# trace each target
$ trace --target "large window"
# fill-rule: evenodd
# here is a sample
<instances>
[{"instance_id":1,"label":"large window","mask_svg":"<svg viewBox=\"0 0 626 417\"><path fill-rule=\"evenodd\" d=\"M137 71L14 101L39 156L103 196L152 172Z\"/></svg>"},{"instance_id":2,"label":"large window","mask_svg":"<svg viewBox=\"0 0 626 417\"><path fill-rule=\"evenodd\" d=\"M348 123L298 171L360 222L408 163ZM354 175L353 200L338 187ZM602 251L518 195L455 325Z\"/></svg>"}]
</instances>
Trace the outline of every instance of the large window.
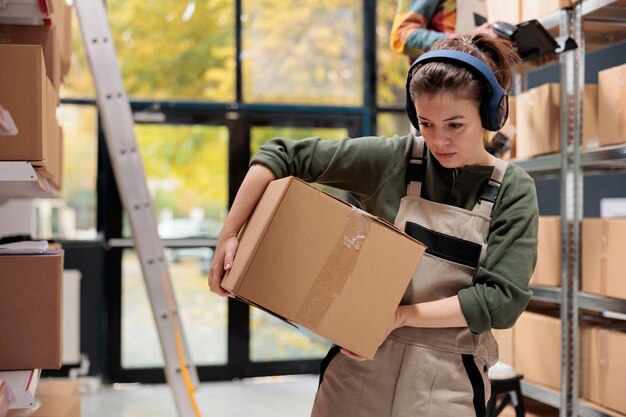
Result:
<instances>
[{"instance_id":1,"label":"large window","mask_svg":"<svg viewBox=\"0 0 626 417\"><path fill-rule=\"evenodd\" d=\"M136 133L150 191L153 199L159 226L159 233L162 239L217 238L228 208L228 129L224 127L217 127L185 125L181 126L165 125L137 125ZM130 236L130 228L125 228L126 235Z\"/></svg>"},{"instance_id":2,"label":"large window","mask_svg":"<svg viewBox=\"0 0 626 417\"><path fill-rule=\"evenodd\" d=\"M376 5L377 20L376 25L376 39L377 47L376 51L377 59L377 105L381 107L404 107L405 95L404 87L406 80L406 76L409 65L408 58L391 50L389 43L390 33L394 17L398 3L397 0L377 0Z\"/></svg>"},{"instance_id":3,"label":"large window","mask_svg":"<svg viewBox=\"0 0 626 417\"><path fill-rule=\"evenodd\" d=\"M359 0L298 0L294 1L280 0L243 0L243 49L242 53L244 102L305 104L314 105L363 105L363 61L362 46L363 32L362 28L363 2Z\"/></svg>"},{"instance_id":4,"label":"large window","mask_svg":"<svg viewBox=\"0 0 626 417\"><path fill-rule=\"evenodd\" d=\"M187 344L193 361L197 365L218 365L227 363L227 300L207 291L207 273L208 263L205 263L210 250L205 247L195 249L180 249L178 260L170 262L169 269L174 293L179 309ZM135 251L127 250L123 254L122 265L123 284L122 291L122 332L121 355L122 367L126 369L160 367L164 365L160 344L141 270L139 260Z\"/></svg>"},{"instance_id":5,"label":"large window","mask_svg":"<svg viewBox=\"0 0 626 417\"><path fill-rule=\"evenodd\" d=\"M141 0L108 0L109 19L126 88L130 97L204 100L218 102L229 102L235 100L235 77L234 8L232 0L195 1L161 0L156 2Z\"/></svg>"},{"instance_id":6,"label":"large window","mask_svg":"<svg viewBox=\"0 0 626 417\"><path fill-rule=\"evenodd\" d=\"M228 201L228 129L224 127L192 125L136 125L136 133L148 182L157 215L159 236L164 239L205 239L217 237L226 214ZM197 365L218 365L227 363L227 300L210 293L207 286L208 269L214 252L211 247L165 247L171 279L192 358ZM125 250L122 259L121 366L128 369L163 366L163 361L159 341L141 271L138 257L133 250ZM125 233L130 236L129 227L125 227Z\"/></svg>"}]
</instances>

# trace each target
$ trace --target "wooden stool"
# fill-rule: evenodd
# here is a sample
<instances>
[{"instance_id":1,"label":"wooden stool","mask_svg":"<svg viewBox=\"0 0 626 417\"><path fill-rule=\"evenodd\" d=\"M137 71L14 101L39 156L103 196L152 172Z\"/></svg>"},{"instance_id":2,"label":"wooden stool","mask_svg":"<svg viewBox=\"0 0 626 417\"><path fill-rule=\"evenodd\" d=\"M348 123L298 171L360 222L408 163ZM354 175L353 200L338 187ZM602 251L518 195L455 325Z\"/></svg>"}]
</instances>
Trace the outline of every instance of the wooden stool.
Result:
<instances>
[{"instance_id":1,"label":"wooden stool","mask_svg":"<svg viewBox=\"0 0 626 417\"><path fill-rule=\"evenodd\" d=\"M507 405L512 404L516 412L516 417L524 417L525 413L523 399L521 392L520 380L524 377L518 373L517 375L501 379L497 378L490 378L491 392L491 396L487 405L487 417L495 417L499 415ZM499 397L503 397L498 405L497 403Z\"/></svg>"}]
</instances>

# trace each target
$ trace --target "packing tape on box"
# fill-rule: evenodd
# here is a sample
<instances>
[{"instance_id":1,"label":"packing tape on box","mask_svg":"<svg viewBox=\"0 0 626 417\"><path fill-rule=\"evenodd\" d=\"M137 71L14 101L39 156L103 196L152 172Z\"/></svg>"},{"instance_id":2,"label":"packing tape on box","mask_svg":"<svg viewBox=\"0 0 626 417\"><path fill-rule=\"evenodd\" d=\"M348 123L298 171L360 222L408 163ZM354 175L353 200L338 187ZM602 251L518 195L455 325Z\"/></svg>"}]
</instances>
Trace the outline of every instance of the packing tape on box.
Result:
<instances>
[{"instance_id":1,"label":"packing tape on box","mask_svg":"<svg viewBox=\"0 0 626 417\"><path fill-rule=\"evenodd\" d=\"M326 260L297 313L295 321L307 327L314 327L318 326L335 299L340 295L347 280L352 274L358 259L361 253L360 249L369 232L372 219L370 215L354 207L347 218L343 233L336 243L330 255Z\"/></svg>"}]
</instances>

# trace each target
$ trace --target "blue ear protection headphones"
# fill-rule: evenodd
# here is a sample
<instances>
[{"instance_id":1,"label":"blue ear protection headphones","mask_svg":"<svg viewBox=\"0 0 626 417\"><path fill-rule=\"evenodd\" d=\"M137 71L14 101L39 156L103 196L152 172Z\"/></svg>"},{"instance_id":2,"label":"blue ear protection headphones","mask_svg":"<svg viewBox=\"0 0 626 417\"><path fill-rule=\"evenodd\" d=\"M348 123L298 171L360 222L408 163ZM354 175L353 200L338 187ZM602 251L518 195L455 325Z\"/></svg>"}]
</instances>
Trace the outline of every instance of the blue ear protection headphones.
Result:
<instances>
[{"instance_id":1,"label":"blue ear protection headphones","mask_svg":"<svg viewBox=\"0 0 626 417\"><path fill-rule=\"evenodd\" d=\"M411 123L415 128L419 130L419 122L414 104L411 99L409 89L413 71L416 66L431 62L445 62L464 67L468 69L486 83L487 89L487 95L481 99L480 110L482 125L486 130L493 131L497 131L501 129L507 120L508 114L508 96L506 92L499 84L490 68L481 60L469 54L457 51L449 50L438 50L434 51L430 51L420 56L411 66L409 70L406 85L406 112Z\"/></svg>"}]
</instances>

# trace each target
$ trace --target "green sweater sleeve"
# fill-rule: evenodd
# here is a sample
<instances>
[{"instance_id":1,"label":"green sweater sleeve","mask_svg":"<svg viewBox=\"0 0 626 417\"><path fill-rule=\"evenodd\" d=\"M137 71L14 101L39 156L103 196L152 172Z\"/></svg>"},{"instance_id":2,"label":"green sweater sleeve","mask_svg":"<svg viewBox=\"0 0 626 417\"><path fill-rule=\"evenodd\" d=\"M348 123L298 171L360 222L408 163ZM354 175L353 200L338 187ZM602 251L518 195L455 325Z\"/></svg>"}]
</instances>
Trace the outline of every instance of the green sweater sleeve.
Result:
<instances>
[{"instance_id":1,"label":"green sweater sleeve","mask_svg":"<svg viewBox=\"0 0 626 417\"><path fill-rule=\"evenodd\" d=\"M406 166L406 156L412 143L404 138L395 137L391 138L377 137L347 138L340 140L322 140L318 137L298 140L276 138L264 144L252 159L251 164L263 164L275 173L277 178L295 176L305 181L327 185L350 192L364 200L371 196L385 180L399 170L404 170Z\"/></svg>"},{"instance_id":2,"label":"green sweater sleeve","mask_svg":"<svg viewBox=\"0 0 626 417\"><path fill-rule=\"evenodd\" d=\"M508 178L503 181L499 199L492 213L485 264L478 269L474 279L474 286L461 290L458 294L462 309L471 331L475 333L483 333L493 328L500 329L512 327L527 305L532 294L528 289L528 283L536 265L537 247L538 210L534 181L520 168L511 163L507 171Z\"/></svg>"}]
</instances>

